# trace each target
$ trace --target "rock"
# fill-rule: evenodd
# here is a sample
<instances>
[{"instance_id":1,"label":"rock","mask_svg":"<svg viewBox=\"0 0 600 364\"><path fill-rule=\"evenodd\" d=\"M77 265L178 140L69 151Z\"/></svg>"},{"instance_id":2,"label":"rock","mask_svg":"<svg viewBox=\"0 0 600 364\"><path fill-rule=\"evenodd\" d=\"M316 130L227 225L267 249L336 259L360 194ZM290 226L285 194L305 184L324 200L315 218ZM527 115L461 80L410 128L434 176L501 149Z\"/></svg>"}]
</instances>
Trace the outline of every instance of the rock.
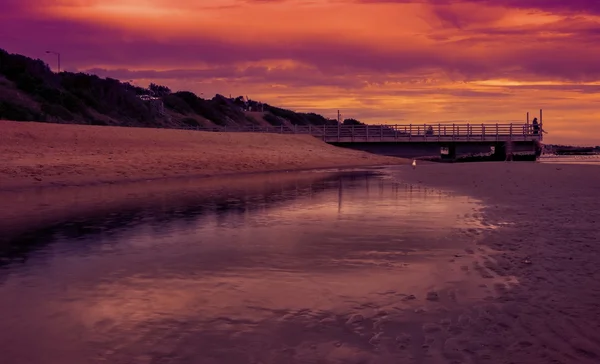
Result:
<instances>
[{"instance_id":1,"label":"rock","mask_svg":"<svg viewBox=\"0 0 600 364\"><path fill-rule=\"evenodd\" d=\"M412 295L409 295L403 298L402 300L404 301L415 300L416 298L416 296L415 296L411 294Z\"/></svg>"}]
</instances>

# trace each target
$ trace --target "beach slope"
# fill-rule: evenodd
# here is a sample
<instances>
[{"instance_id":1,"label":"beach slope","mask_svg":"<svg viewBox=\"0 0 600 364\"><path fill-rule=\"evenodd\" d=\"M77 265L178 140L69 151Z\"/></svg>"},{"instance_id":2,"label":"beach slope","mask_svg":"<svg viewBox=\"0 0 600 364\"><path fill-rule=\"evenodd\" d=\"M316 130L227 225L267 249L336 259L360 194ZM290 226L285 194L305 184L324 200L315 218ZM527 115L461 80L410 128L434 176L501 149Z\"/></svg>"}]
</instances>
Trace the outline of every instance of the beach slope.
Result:
<instances>
[{"instance_id":1,"label":"beach slope","mask_svg":"<svg viewBox=\"0 0 600 364\"><path fill-rule=\"evenodd\" d=\"M311 136L250 133L217 133L182 130L76 125L66 125L26 122L0 121L0 152L3 157L0 161L0 190L6 190L36 186L57 185L61 186L119 182L182 176L209 176L240 173L393 164L405 164L406 160L333 147Z\"/></svg>"}]
</instances>

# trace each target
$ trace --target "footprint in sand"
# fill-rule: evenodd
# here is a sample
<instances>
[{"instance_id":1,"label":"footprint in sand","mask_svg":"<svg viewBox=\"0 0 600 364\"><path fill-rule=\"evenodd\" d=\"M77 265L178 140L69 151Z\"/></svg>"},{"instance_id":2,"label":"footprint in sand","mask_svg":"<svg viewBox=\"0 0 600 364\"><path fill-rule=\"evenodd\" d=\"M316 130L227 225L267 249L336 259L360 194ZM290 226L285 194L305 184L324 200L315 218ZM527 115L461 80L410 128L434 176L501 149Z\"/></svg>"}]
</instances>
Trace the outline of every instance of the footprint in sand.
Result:
<instances>
[{"instance_id":1,"label":"footprint in sand","mask_svg":"<svg viewBox=\"0 0 600 364\"><path fill-rule=\"evenodd\" d=\"M482 266L481 266L479 262L474 262L473 265L475 270L479 273L482 278L490 279L493 278L493 275L486 269Z\"/></svg>"},{"instance_id":2,"label":"footprint in sand","mask_svg":"<svg viewBox=\"0 0 600 364\"><path fill-rule=\"evenodd\" d=\"M324 325L331 325L336 323L338 321L334 318L330 317L327 317L320 320L320 323Z\"/></svg>"},{"instance_id":3,"label":"footprint in sand","mask_svg":"<svg viewBox=\"0 0 600 364\"><path fill-rule=\"evenodd\" d=\"M432 323L426 323L422 326L422 330L426 333L433 333L437 332L442 331L442 327L436 324Z\"/></svg>"},{"instance_id":4,"label":"footprint in sand","mask_svg":"<svg viewBox=\"0 0 600 364\"><path fill-rule=\"evenodd\" d=\"M411 337L409 334L403 333L402 333L395 338L396 343L400 346L404 346L404 347L410 343L411 341Z\"/></svg>"},{"instance_id":5,"label":"footprint in sand","mask_svg":"<svg viewBox=\"0 0 600 364\"><path fill-rule=\"evenodd\" d=\"M437 292L433 291L427 293L426 299L430 301L439 301L439 294Z\"/></svg>"},{"instance_id":6,"label":"footprint in sand","mask_svg":"<svg viewBox=\"0 0 600 364\"><path fill-rule=\"evenodd\" d=\"M352 314L346 322L347 325L353 325L361 323L364 321L364 316L363 316L360 314Z\"/></svg>"},{"instance_id":7,"label":"footprint in sand","mask_svg":"<svg viewBox=\"0 0 600 364\"><path fill-rule=\"evenodd\" d=\"M447 359L454 360L461 360L463 357L462 351L462 347L458 339L454 338L449 338L444 342L443 349L443 354Z\"/></svg>"},{"instance_id":8,"label":"footprint in sand","mask_svg":"<svg viewBox=\"0 0 600 364\"><path fill-rule=\"evenodd\" d=\"M596 357L600 356L600 350L597 346L586 339L582 338L574 338L569 341L570 345L577 351L586 355L587 356L596 358Z\"/></svg>"}]
</instances>

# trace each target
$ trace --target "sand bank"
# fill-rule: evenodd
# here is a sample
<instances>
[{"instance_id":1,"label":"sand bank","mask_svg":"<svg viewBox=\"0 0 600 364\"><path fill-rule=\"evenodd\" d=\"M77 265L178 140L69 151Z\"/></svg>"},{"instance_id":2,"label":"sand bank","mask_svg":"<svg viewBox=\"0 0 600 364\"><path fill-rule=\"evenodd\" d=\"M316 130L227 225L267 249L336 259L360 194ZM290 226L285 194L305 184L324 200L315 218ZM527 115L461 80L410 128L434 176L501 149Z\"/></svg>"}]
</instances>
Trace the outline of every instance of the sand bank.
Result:
<instances>
[{"instance_id":1,"label":"sand bank","mask_svg":"<svg viewBox=\"0 0 600 364\"><path fill-rule=\"evenodd\" d=\"M181 176L210 176L226 174L319 168L395 164L406 163L403 159L381 156L330 146L311 136L250 133L214 133L166 129L155 129L34 123L0 121L0 190L52 185L64 186L86 184L107 183Z\"/></svg>"},{"instance_id":2,"label":"sand bank","mask_svg":"<svg viewBox=\"0 0 600 364\"><path fill-rule=\"evenodd\" d=\"M490 293L489 299L469 307L450 311L455 317L449 330L440 332L428 350L429 356L445 358L435 362L445 363L453 359L458 362L515 363L598 363L600 359L600 221L600 186L600 167L596 166L502 162L453 165L436 165L420 166L415 170L408 170L399 177L415 184L455 191L473 196L486 202L488 206L483 212L483 220L491 228L478 238L480 251L485 255L483 267L468 257L457 258L457 264L462 264L468 274L486 278L506 278L506 284L496 283L481 287ZM518 284L507 283L511 276L516 277Z\"/></svg>"}]
</instances>

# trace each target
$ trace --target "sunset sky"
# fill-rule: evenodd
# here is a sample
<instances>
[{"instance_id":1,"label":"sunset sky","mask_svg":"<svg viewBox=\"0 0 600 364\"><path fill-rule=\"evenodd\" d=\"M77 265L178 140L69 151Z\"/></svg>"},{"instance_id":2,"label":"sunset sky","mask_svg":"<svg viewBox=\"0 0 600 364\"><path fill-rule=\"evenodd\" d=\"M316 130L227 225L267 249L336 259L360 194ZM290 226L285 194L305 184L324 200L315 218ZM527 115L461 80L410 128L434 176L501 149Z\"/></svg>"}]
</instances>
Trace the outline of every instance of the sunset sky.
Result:
<instances>
[{"instance_id":1,"label":"sunset sky","mask_svg":"<svg viewBox=\"0 0 600 364\"><path fill-rule=\"evenodd\" d=\"M60 51L65 70L90 72L123 80L134 79L134 84L145 86L151 81L169 86L174 90L189 90L210 98L216 93L248 96L252 99L299 111L313 111L335 119L338 108L345 118L352 117L370 123L417 123L459 120L474 122L503 121L524 121L528 111L535 115L543 108L547 141L600 145L600 1L590 0L121 0L0 0L0 48L45 60L54 68L56 61L46 50Z\"/></svg>"}]
</instances>

